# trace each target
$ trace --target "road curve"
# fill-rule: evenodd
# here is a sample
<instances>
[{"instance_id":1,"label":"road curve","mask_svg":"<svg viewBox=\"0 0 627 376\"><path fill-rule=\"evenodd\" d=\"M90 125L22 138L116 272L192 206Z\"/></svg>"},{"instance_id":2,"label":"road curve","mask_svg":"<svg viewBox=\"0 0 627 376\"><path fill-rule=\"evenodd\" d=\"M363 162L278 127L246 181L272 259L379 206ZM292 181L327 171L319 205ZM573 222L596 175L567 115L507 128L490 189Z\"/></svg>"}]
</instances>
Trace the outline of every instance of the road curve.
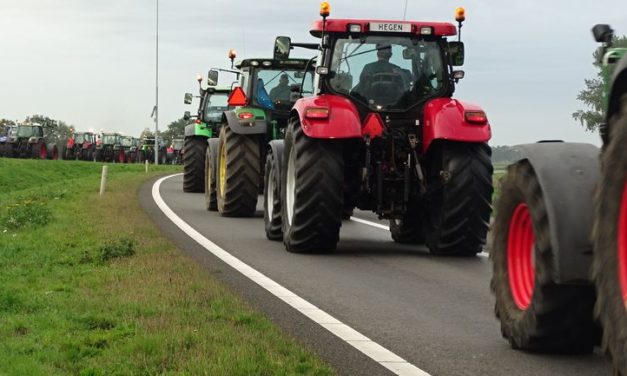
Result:
<instances>
[{"instance_id":1,"label":"road curve","mask_svg":"<svg viewBox=\"0 0 627 376\"><path fill-rule=\"evenodd\" d=\"M299 255L286 252L281 242L268 241L264 234L260 199L255 218L221 218L217 213L204 210L204 195L183 193L181 175L167 179L161 184L160 195L168 206L184 221L205 237L250 266L417 367L432 375L611 375L611 366L601 355L557 356L530 354L512 350L502 337L493 313L493 299L489 290L491 267L486 257L462 259L431 256L425 248L395 244L386 230L356 221L343 221L337 252L330 254ZM215 258L174 226L155 205L150 193L153 184L146 184L140 193L143 207L176 244L224 281L300 341L311 347L342 374L363 375L390 374L385 369ZM386 225L368 213L356 212L356 217Z\"/></svg>"}]
</instances>

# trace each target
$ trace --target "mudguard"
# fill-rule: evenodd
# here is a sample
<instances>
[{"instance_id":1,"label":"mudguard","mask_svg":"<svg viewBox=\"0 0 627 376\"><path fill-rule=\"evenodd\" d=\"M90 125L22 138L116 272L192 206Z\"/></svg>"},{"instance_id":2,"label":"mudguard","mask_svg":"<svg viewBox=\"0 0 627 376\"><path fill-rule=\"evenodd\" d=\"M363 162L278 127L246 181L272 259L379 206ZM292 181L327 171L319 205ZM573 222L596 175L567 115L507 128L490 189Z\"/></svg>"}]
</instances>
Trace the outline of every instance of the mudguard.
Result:
<instances>
[{"instance_id":1,"label":"mudguard","mask_svg":"<svg viewBox=\"0 0 627 376\"><path fill-rule=\"evenodd\" d=\"M610 93L609 94L608 110L606 119L609 120L614 114L620 110L620 100L623 94L627 93L627 56L625 54L617 64L612 77ZM611 135L611 131L607 133Z\"/></svg>"},{"instance_id":2,"label":"mudguard","mask_svg":"<svg viewBox=\"0 0 627 376\"><path fill-rule=\"evenodd\" d=\"M521 160L526 159L532 166L540 183L546 205L550 228L551 245L554 258L554 281L561 284L576 283L585 283L589 281L592 256L591 232L594 212L593 200L595 188L600 176L599 148L593 145L580 143L547 142L543 143L516 145L522 156Z\"/></svg>"},{"instance_id":3,"label":"mudguard","mask_svg":"<svg viewBox=\"0 0 627 376\"><path fill-rule=\"evenodd\" d=\"M480 107L476 105L459 101L451 98L437 98L427 102L424 109L423 144L423 153L427 152L432 142L437 139L442 139L467 142L488 142L491 137L491 130L489 122L481 125L469 123L465 120L465 111L483 111Z\"/></svg>"},{"instance_id":4,"label":"mudguard","mask_svg":"<svg viewBox=\"0 0 627 376\"><path fill-rule=\"evenodd\" d=\"M251 109L248 111L256 115L251 119L240 119L235 111L225 111L223 117L223 124L227 123L233 132L240 134L265 134L267 130L267 124L265 116L257 116L257 109ZM246 111L243 109L239 109L236 111Z\"/></svg>"},{"instance_id":5,"label":"mudguard","mask_svg":"<svg viewBox=\"0 0 627 376\"><path fill-rule=\"evenodd\" d=\"M271 150L272 154L276 156L276 160L278 161L278 172L281 177L280 173L281 173L283 158L284 145L284 141L282 140L273 140L269 142L268 147Z\"/></svg>"},{"instance_id":6,"label":"mudguard","mask_svg":"<svg viewBox=\"0 0 627 376\"><path fill-rule=\"evenodd\" d=\"M189 124L185 127L185 131L184 135L185 137L196 136L213 137L213 132L211 128L206 125L208 124L202 123L191 123L193 124Z\"/></svg>"},{"instance_id":7,"label":"mudguard","mask_svg":"<svg viewBox=\"0 0 627 376\"><path fill-rule=\"evenodd\" d=\"M328 94L324 94L316 97L301 98L295 104L292 111L292 116L298 116L303 130L308 137L315 138L329 139L338 138L362 138L362 129L359 114L353 103L347 98L335 95ZM325 108L329 109L329 116L325 119L312 119L305 116L307 108Z\"/></svg>"}]
</instances>

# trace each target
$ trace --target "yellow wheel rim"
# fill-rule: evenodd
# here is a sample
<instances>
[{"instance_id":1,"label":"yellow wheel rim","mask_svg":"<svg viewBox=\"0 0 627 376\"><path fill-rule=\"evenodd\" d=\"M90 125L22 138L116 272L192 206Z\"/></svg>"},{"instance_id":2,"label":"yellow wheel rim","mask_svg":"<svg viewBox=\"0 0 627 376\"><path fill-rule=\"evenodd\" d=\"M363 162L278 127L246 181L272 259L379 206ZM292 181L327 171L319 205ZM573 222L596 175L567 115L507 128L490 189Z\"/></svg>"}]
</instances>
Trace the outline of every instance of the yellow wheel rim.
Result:
<instances>
[{"instance_id":1,"label":"yellow wheel rim","mask_svg":"<svg viewBox=\"0 0 627 376\"><path fill-rule=\"evenodd\" d=\"M220 196L224 196L224 193L226 181L226 149L224 144L221 144L220 151L219 175Z\"/></svg>"}]
</instances>

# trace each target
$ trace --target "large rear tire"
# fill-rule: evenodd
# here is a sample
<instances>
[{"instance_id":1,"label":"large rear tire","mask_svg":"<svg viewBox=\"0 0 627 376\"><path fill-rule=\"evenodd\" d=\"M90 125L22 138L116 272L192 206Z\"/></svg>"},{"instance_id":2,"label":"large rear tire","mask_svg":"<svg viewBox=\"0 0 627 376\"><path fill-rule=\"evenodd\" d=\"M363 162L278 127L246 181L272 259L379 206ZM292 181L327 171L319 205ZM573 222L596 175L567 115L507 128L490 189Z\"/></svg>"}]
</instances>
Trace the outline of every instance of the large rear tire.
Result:
<instances>
[{"instance_id":1,"label":"large rear tire","mask_svg":"<svg viewBox=\"0 0 627 376\"><path fill-rule=\"evenodd\" d=\"M213 211L217 211L218 207L217 206L216 177L217 168L218 140L214 138L208 140L208 145L206 150L205 167L205 206L207 210Z\"/></svg>"},{"instance_id":2,"label":"large rear tire","mask_svg":"<svg viewBox=\"0 0 627 376\"><path fill-rule=\"evenodd\" d=\"M227 217L249 217L255 215L259 188L260 162L258 139L257 135L244 135L233 132L228 125L223 125L220 132L217 163L218 167L217 176L217 198L218 210L221 215Z\"/></svg>"},{"instance_id":3,"label":"large rear tire","mask_svg":"<svg viewBox=\"0 0 627 376\"><path fill-rule=\"evenodd\" d=\"M37 142L39 143L34 144L33 143L31 147L32 153L32 157L36 159L47 159L48 153L47 147L45 143L42 141Z\"/></svg>"},{"instance_id":4,"label":"large rear tire","mask_svg":"<svg viewBox=\"0 0 627 376\"><path fill-rule=\"evenodd\" d=\"M205 170L205 156L207 145L207 137L187 136L184 141L184 149L185 147L184 161L183 192L204 192Z\"/></svg>"},{"instance_id":5,"label":"large rear tire","mask_svg":"<svg viewBox=\"0 0 627 376\"><path fill-rule=\"evenodd\" d=\"M428 155L427 174L428 189L425 201L425 228L426 242L432 254L462 256L473 256L482 251L489 225L493 189L492 180L493 167L491 161L491 149L487 144L475 143L442 142L433 145Z\"/></svg>"},{"instance_id":6,"label":"large rear tire","mask_svg":"<svg viewBox=\"0 0 627 376\"><path fill-rule=\"evenodd\" d=\"M339 237L343 207L344 187L344 163L341 145L338 140L314 139L305 136L298 119L292 119L285 136L285 149L281 175L281 199L283 234L283 239L286 249L291 252L325 252L335 250Z\"/></svg>"},{"instance_id":7,"label":"large rear tire","mask_svg":"<svg viewBox=\"0 0 627 376\"><path fill-rule=\"evenodd\" d=\"M280 177L280 162L283 156L283 148L279 146L277 155L271 150L267 152L264 179L264 224L266 236L269 240L282 240L283 236L282 229Z\"/></svg>"},{"instance_id":8,"label":"large rear tire","mask_svg":"<svg viewBox=\"0 0 627 376\"><path fill-rule=\"evenodd\" d=\"M493 273L491 288L496 298L495 313L501 324L502 335L509 341L513 348L539 352L582 353L591 351L598 338L598 329L591 318L594 301L594 288L584 285L559 285L553 282L554 268L554 257L550 240L550 224L540 184L531 165L526 161L522 161L508 168L508 173L502 181L500 197L496 206L496 214L493 231L493 239L490 257L493 263Z\"/></svg>"},{"instance_id":9,"label":"large rear tire","mask_svg":"<svg viewBox=\"0 0 627 376\"><path fill-rule=\"evenodd\" d=\"M620 112L609 120L610 129L609 142L602 155L602 170L600 182L595 199L596 212L593 230L594 253L592 271L596 287L597 299L595 309L595 315L603 325L603 348L611 356L615 370L621 375L627 375L627 304L627 155L624 150L627 140L627 95L623 95Z\"/></svg>"}]
</instances>

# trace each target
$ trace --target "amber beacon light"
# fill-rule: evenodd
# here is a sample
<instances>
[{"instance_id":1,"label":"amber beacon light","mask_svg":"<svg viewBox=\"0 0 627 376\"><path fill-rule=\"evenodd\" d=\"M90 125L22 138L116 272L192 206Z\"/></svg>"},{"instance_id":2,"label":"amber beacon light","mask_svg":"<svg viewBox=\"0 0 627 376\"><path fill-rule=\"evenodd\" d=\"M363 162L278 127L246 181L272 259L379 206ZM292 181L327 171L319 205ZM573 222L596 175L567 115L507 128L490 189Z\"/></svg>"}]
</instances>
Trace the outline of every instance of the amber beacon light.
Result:
<instances>
[{"instance_id":1,"label":"amber beacon light","mask_svg":"<svg viewBox=\"0 0 627 376\"><path fill-rule=\"evenodd\" d=\"M322 2L320 5L320 16L324 17L328 17L330 15L331 7L329 3L327 2Z\"/></svg>"},{"instance_id":2,"label":"amber beacon light","mask_svg":"<svg viewBox=\"0 0 627 376\"><path fill-rule=\"evenodd\" d=\"M458 22L464 22L465 20L465 8L461 7L457 7L455 11L455 20Z\"/></svg>"}]
</instances>

